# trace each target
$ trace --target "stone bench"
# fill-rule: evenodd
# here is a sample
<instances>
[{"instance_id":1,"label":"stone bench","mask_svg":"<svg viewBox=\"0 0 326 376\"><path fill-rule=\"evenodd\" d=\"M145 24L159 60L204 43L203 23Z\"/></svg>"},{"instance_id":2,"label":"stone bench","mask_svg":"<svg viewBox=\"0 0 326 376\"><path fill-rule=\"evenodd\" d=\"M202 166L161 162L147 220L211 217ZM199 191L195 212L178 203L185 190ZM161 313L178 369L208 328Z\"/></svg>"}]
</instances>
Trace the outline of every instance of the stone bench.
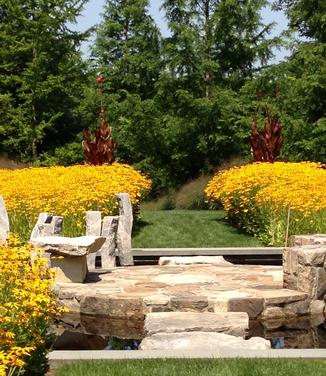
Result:
<instances>
[{"instance_id":1,"label":"stone bench","mask_svg":"<svg viewBox=\"0 0 326 376\"><path fill-rule=\"evenodd\" d=\"M60 236L62 229L63 221L63 217L58 216L48 213L41 213L36 224L31 232L30 242L34 247L40 249L44 252L43 256L48 259L48 266L55 271L55 278L56 282L66 282L83 283L86 277L88 271L87 264L87 256L98 251L103 245L105 241L105 237L95 236L84 236L72 238L64 237Z\"/></svg>"},{"instance_id":2,"label":"stone bench","mask_svg":"<svg viewBox=\"0 0 326 376\"><path fill-rule=\"evenodd\" d=\"M88 271L87 264L87 257L89 254L97 252L102 246L106 240L104 237L88 236L83 236L74 238L70 238L58 236L45 236L33 238L30 242L35 248L42 249L49 260L51 269L55 270L55 278L56 282L66 282L83 283L86 277Z\"/></svg>"},{"instance_id":3,"label":"stone bench","mask_svg":"<svg viewBox=\"0 0 326 376\"><path fill-rule=\"evenodd\" d=\"M102 222L102 215L100 211L90 211L86 212L86 236L74 238L65 238L60 236L63 224L63 217L48 213L41 213L35 226L31 234L30 243L44 251L44 255L49 261L49 266L56 271L56 281L82 283L85 279L88 270L95 269L96 256L101 256L101 266L106 269L115 267L116 249L117 248L121 266L133 265L133 258L131 248L131 235L133 220L131 200L129 194L125 193L121 193L116 195L119 205L119 216L105 216Z\"/></svg>"}]
</instances>

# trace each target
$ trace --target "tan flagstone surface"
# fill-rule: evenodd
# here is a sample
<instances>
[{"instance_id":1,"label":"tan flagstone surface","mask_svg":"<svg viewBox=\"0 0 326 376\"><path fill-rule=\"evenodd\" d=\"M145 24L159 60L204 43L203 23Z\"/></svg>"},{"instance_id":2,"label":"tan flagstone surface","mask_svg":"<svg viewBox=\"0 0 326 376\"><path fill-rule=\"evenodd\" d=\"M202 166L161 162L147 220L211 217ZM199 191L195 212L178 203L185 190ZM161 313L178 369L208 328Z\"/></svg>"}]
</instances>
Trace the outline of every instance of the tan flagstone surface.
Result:
<instances>
[{"instance_id":1,"label":"tan flagstone surface","mask_svg":"<svg viewBox=\"0 0 326 376\"><path fill-rule=\"evenodd\" d=\"M259 318L272 319L308 314L309 310L308 297L306 293L282 288L283 282L283 274L282 267L274 266L230 265L221 266L205 264L194 265L142 266L122 267L104 271L99 270L89 274L85 284L72 283L57 283L56 291L63 305L67 306L71 313L78 313L110 317L115 319L142 318L148 313L155 312L187 311L192 312L247 312L250 318Z\"/></svg>"}]
</instances>

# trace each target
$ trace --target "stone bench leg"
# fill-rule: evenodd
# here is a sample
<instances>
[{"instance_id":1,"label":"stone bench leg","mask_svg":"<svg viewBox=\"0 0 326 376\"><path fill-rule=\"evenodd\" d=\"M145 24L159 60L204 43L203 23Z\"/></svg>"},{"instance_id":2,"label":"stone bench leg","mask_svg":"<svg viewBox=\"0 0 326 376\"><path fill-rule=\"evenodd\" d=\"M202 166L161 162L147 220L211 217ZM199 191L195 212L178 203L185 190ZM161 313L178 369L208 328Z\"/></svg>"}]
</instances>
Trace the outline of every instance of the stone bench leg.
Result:
<instances>
[{"instance_id":1,"label":"stone bench leg","mask_svg":"<svg viewBox=\"0 0 326 376\"><path fill-rule=\"evenodd\" d=\"M70 282L77 283L83 283L86 277L88 271L87 262L86 256L72 257L67 256L63 257L59 257L54 255L50 255L51 268L55 273L55 279L57 282L72 283Z\"/></svg>"},{"instance_id":2,"label":"stone bench leg","mask_svg":"<svg viewBox=\"0 0 326 376\"><path fill-rule=\"evenodd\" d=\"M9 233L9 220L6 208L2 196L0 196L0 245L5 245L7 242L8 237Z\"/></svg>"},{"instance_id":3,"label":"stone bench leg","mask_svg":"<svg viewBox=\"0 0 326 376\"><path fill-rule=\"evenodd\" d=\"M86 214L86 235L102 236L106 238L105 243L97 253L89 254L87 258L88 269L95 269L96 256L101 256L101 267L106 269L111 268L116 266L115 257L116 241L116 237L118 225L119 217L117 216L107 216L103 218L103 224L101 218L101 211L88 211Z\"/></svg>"},{"instance_id":4,"label":"stone bench leg","mask_svg":"<svg viewBox=\"0 0 326 376\"><path fill-rule=\"evenodd\" d=\"M119 216L106 216L103 220L102 233L101 235L107 239L101 249L101 258L102 268L105 269L112 268L116 266L116 253L115 255L116 245L117 241L116 241L118 225L119 221Z\"/></svg>"},{"instance_id":5,"label":"stone bench leg","mask_svg":"<svg viewBox=\"0 0 326 376\"><path fill-rule=\"evenodd\" d=\"M102 227L101 212L99 211L87 211L86 214L86 235L100 236L101 235ZM91 270L95 269L96 256L100 254L101 253L95 252L97 253L92 253L87 256L87 261L88 269Z\"/></svg>"}]
</instances>

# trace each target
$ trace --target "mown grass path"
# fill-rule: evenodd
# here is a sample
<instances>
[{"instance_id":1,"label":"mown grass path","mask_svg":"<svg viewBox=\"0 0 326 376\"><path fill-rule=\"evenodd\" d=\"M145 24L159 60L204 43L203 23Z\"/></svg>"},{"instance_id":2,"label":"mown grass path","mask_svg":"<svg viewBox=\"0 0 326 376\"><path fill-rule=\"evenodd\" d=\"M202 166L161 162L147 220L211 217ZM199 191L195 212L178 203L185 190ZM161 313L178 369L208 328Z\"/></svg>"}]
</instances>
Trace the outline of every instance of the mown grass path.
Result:
<instances>
[{"instance_id":1,"label":"mown grass path","mask_svg":"<svg viewBox=\"0 0 326 376\"><path fill-rule=\"evenodd\" d=\"M141 219L135 224L134 228L132 244L133 248L141 248L190 247L239 247L260 246L263 244L259 240L249 236L240 232L229 224L223 219L225 215L224 211L210 210L178 210L144 211L141 212Z\"/></svg>"}]
</instances>

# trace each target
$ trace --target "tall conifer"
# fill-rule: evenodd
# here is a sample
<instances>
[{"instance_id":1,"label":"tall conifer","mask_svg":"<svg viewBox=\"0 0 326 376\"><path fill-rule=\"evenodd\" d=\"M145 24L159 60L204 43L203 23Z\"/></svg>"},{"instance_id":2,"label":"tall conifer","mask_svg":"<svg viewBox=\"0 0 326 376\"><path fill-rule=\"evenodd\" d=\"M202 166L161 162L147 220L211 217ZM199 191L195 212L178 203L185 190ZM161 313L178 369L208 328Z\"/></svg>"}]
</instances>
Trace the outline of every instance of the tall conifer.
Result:
<instances>
[{"instance_id":1,"label":"tall conifer","mask_svg":"<svg viewBox=\"0 0 326 376\"><path fill-rule=\"evenodd\" d=\"M99 70L104 73L112 91L126 90L129 94L139 94L143 99L151 97L153 95L155 83L159 76L161 66L160 53L160 33L148 11L149 0L107 0L105 4L103 15L103 20L98 27L97 32L97 36L93 53L94 58Z\"/></svg>"},{"instance_id":2,"label":"tall conifer","mask_svg":"<svg viewBox=\"0 0 326 376\"><path fill-rule=\"evenodd\" d=\"M260 63L265 63L272 54L271 48L273 40L269 41L267 37L272 25L263 25L260 13L263 7L267 4L267 0L164 0L163 5L172 35L166 42L165 49L171 72L184 81L188 87L195 88L201 87L201 95L208 97L211 95L213 86L224 84L239 85L246 78L250 77L255 67Z\"/></svg>"},{"instance_id":3,"label":"tall conifer","mask_svg":"<svg viewBox=\"0 0 326 376\"><path fill-rule=\"evenodd\" d=\"M79 50L79 46L85 35L70 30L67 23L74 23L79 15L86 0L0 0L0 79L1 83L0 92L0 142L1 150L28 160L35 159L44 151L68 141L72 137L78 128L78 121L74 112L80 97L80 86L84 69Z\"/></svg>"}]
</instances>

